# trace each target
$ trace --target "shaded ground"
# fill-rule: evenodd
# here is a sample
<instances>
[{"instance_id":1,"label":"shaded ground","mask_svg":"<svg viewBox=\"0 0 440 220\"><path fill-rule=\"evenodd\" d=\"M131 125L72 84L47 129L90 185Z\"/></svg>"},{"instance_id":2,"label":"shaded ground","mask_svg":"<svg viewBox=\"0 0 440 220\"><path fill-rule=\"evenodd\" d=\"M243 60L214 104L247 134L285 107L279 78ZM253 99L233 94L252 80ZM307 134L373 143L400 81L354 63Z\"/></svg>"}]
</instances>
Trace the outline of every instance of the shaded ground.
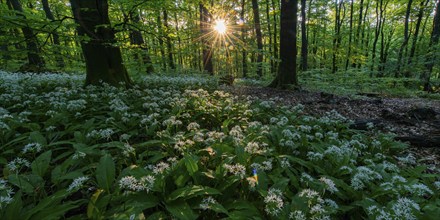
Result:
<instances>
[{"instance_id":1,"label":"shaded ground","mask_svg":"<svg viewBox=\"0 0 440 220\"><path fill-rule=\"evenodd\" d=\"M303 90L297 91L290 91L280 90L262 87L254 87L236 86L234 87L223 87L224 90L238 96L255 96L261 99L268 99L276 97L280 97L280 104L291 105L303 104L305 107L305 113L310 115L319 116L334 109L344 116L355 121L357 125L361 128L368 122L372 122L384 132L392 132L401 137L411 137L419 138L422 142L427 139L434 138L440 138L440 101L417 98L395 98L381 97L374 94L363 94L351 97L338 96L331 94L321 92L312 92ZM416 155L420 162L435 166L440 169L440 145L435 144L413 144L409 151Z\"/></svg>"}]
</instances>

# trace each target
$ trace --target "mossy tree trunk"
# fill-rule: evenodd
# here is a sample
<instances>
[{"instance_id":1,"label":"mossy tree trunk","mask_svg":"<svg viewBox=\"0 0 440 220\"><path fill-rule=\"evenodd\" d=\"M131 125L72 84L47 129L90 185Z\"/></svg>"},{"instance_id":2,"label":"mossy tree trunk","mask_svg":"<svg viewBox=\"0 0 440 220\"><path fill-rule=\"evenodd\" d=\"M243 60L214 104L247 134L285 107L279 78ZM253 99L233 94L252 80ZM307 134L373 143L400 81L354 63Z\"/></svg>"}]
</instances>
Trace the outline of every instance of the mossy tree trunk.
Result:
<instances>
[{"instance_id":1,"label":"mossy tree trunk","mask_svg":"<svg viewBox=\"0 0 440 220\"><path fill-rule=\"evenodd\" d=\"M107 0L70 0L73 13L75 20L78 25L77 29L78 33L83 39L81 45L86 63L86 85L101 85L103 82L115 86L119 86L123 85L127 87L131 85L132 83L123 62L120 48L115 45L116 41L114 31L111 26L108 14L108 4Z\"/></svg>"}]
</instances>

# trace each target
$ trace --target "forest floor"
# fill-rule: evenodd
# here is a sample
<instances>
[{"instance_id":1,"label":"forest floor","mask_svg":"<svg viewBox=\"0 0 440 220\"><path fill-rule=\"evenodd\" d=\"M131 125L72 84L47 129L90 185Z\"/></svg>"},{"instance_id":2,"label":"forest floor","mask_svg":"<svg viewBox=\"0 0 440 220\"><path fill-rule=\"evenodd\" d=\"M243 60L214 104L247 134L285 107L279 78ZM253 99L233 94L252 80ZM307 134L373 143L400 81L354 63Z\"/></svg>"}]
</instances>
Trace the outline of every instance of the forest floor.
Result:
<instances>
[{"instance_id":1,"label":"forest floor","mask_svg":"<svg viewBox=\"0 0 440 220\"><path fill-rule=\"evenodd\" d=\"M290 90L280 90L263 87L237 86L222 87L226 91L239 96L255 96L261 99L266 100L277 97L280 98L279 104L288 105L295 105L300 104L304 105L304 113L308 115L317 116L323 116L327 111L335 110L345 117L354 121L355 128L365 130L367 122L371 122L382 131L386 133L390 132L396 134L397 138L402 140L411 139L411 143L408 152L416 156L419 163L435 167L440 170L440 144L438 143L440 139L440 100L432 100L420 98L394 98L386 97L375 94L360 94L353 96L340 96L323 92L313 92L305 90L292 91ZM432 137L434 141L428 142Z\"/></svg>"}]
</instances>

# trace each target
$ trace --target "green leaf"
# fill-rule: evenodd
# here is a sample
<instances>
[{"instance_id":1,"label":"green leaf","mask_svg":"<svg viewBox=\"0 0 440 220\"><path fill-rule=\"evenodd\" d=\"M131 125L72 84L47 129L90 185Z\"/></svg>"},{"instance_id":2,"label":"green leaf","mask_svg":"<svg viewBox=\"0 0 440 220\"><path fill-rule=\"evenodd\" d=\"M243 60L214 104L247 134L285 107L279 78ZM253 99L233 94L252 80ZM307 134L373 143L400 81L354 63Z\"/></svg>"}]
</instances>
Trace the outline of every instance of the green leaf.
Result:
<instances>
[{"instance_id":1,"label":"green leaf","mask_svg":"<svg viewBox=\"0 0 440 220\"><path fill-rule=\"evenodd\" d=\"M197 219L198 215L197 215L193 212L191 208L186 202L181 200L177 200L170 203L166 204L166 209L176 218L184 220Z\"/></svg>"},{"instance_id":2,"label":"green leaf","mask_svg":"<svg viewBox=\"0 0 440 220\"><path fill-rule=\"evenodd\" d=\"M96 170L96 176L97 182L99 187L109 192L115 179L115 164L112 157L108 154L107 154L103 156L102 156Z\"/></svg>"},{"instance_id":3,"label":"green leaf","mask_svg":"<svg viewBox=\"0 0 440 220\"><path fill-rule=\"evenodd\" d=\"M11 174L13 175L9 175L8 179L10 183L18 187L24 192L30 194L31 194L34 192L34 188L32 185L25 176L21 175Z\"/></svg>"},{"instance_id":4,"label":"green leaf","mask_svg":"<svg viewBox=\"0 0 440 220\"><path fill-rule=\"evenodd\" d=\"M35 132L31 132L29 136L29 139L34 142L38 143L44 146L45 145L47 145L47 142L45 137L38 131L33 131Z\"/></svg>"},{"instance_id":5,"label":"green leaf","mask_svg":"<svg viewBox=\"0 0 440 220\"><path fill-rule=\"evenodd\" d=\"M181 188L178 189L174 191L170 194L169 199L171 201L175 200L179 198L188 199L196 196L203 195L212 195L221 194L221 192L216 189L208 187L193 185L195 186L188 186Z\"/></svg>"},{"instance_id":6,"label":"green leaf","mask_svg":"<svg viewBox=\"0 0 440 220\"><path fill-rule=\"evenodd\" d=\"M21 217L23 207L23 203L21 198L22 194L20 190L13 198L12 202L6 208L4 216L2 216L2 219L9 220L21 219L20 215Z\"/></svg>"},{"instance_id":7,"label":"green leaf","mask_svg":"<svg viewBox=\"0 0 440 220\"><path fill-rule=\"evenodd\" d=\"M187 170L192 177L198 170L199 169L197 163L198 160L197 156L191 155L186 155L184 158L184 162L187 169Z\"/></svg>"},{"instance_id":8,"label":"green leaf","mask_svg":"<svg viewBox=\"0 0 440 220\"><path fill-rule=\"evenodd\" d=\"M35 175L39 175L39 176L43 177L49 167L50 161L51 161L52 151L50 150L46 152L37 157L32 163L31 165L32 171Z\"/></svg>"}]
</instances>

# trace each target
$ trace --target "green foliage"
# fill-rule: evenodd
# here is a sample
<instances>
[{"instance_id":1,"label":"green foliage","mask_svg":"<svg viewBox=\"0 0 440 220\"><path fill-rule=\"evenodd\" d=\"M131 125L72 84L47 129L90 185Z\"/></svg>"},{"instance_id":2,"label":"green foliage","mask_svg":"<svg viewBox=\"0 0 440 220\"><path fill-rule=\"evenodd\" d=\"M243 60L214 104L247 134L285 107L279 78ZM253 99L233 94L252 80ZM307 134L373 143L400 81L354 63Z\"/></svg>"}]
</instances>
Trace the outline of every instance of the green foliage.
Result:
<instances>
[{"instance_id":1,"label":"green foliage","mask_svg":"<svg viewBox=\"0 0 440 220\"><path fill-rule=\"evenodd\" d=\"M422 166L418 166L413 155L400 155L405 145L394 141L392 136L379 133L373 128L364 132L349 130L346 119L335 111L319 118L303 115L303 106L276 106L275 100L238 99L222 91L215 91L217 85L215 80L197 77L165 77L149 76L139 80L135 87L127 90L107 86L101 87L82 87L83 77L64 74L16 74L0 72L0 99L0 161L3 177L0 181L0 219L57 219L61 218L120 219L138 218L217 219L224 218L241 219L334 218L373 219L380 218L415 219L423 216L430 220L439 213L440 176Z\"/></svg>"}]
</instances>

